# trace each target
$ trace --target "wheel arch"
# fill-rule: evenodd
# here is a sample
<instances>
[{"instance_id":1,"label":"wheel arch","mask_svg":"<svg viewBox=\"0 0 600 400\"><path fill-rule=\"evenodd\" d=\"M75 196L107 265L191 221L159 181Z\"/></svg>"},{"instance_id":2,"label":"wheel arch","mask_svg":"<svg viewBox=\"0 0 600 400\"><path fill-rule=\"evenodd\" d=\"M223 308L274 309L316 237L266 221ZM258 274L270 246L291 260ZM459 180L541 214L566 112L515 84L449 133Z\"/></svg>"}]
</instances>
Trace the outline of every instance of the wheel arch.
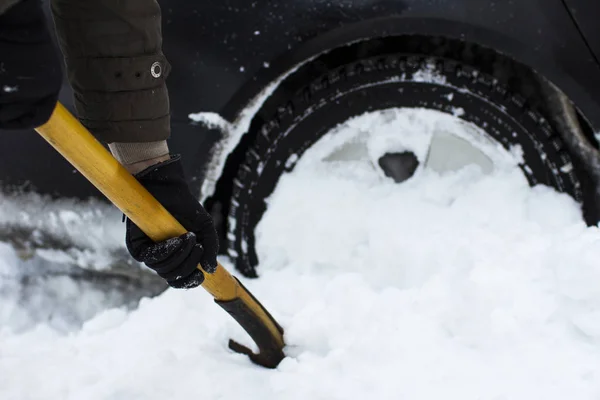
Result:
<instances>
[{"instance_id":1,"label":"wheel arch","mask_svg":"<svg viewBox=\"0 0 600 400\"><path fill-rule=\"evenodd\" d=\"M462 41L469 45L474 45L492 49L517 63L528 67L550 81L564 92L588 118L595 129L600 129L600 104L585 88L591 83L600 83L600 66L596 65L596 76L592 78L579 76L570 72L577 67L578 60L573 60L571 64L558 61L551 45L544 49L533 49L538 38L524 38L517 40L498 30L485 28L461 21L432 18L412 18L400 16L389 16L346 25L332 30L303 42L268 63L269 67L262 69L242 86L220 112L225 119L234 120L252 99L259 95L264 88L297 66L311 60L314 64L325 54L339 48L360 42L365 43L388 37L399 37L413 35L439 37L451 40ZM289 79L291 75L282 82Z\"/></svg>"},{"instance_id":2,"label":"wheel arch","mask_svg":"<svg viewBox=\"0 0 600 400\"><path fill-rule=\"evenodd\" d=\"M531 52L530 43L514 39L500 32L457 21L442 20L435 18L406 18L399 15L365 21L338 28L304 42L270 62L269 68L263 69L237 92L220 113L227 121L235 121L248 110L248 103L263 101L260 105L254 105L255 111L251 117L246 130L241 136L227 139L237 141L234 145L227 146L233 151L217 156L223 158L221 170L212 173L218 177L212 191L205 193L206 205L222 224L227 224L226 217L229 213L228 204L238 166L243 159L253 136L258 134L258 127L273 116L276 107L290 92L298 89L325 72L341 53L367 56L371 52L375 53L391 41L429 38L433 42L437 40L447 43L461 44L467 54L470 48L479 48L502 57L513 67L530 74L543 76L566 94L576 106L588 128L588 140L593 141L593 128L600 129L600 106L585 89L584 83L564 69L559 68L559 64L549 53ZM275 86L267 96L262 93L270 84ZM213 160L212 164L218 168L219 163ZM227 229L219 229L223 234L222 240Z\"/></svg>"}]
</instances>

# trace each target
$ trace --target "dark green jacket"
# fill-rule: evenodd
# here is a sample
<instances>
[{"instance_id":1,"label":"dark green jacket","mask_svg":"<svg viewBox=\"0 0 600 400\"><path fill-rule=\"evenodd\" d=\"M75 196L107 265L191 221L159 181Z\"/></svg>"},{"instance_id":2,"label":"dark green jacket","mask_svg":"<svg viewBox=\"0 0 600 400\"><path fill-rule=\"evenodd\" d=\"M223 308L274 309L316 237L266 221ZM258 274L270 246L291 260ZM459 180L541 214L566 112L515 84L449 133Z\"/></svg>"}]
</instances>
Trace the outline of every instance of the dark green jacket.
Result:
<instances>
[{"instance_id":1,"label":"dark green jacket","mask_svg":"<svg viewBox=\"0 0 600 400\"><path fill-rule=\"evenodd\" d=\"M152 142L167 139L170 134L170 112L168 94L165 80L171 68L162 51L161 9L155 0L51 0L51 7L59 43L66 63L68 77L74 91L74 102L79 119L97 138L107 143L118 142ZM0 0L0 14L8 8L19 0Z\"/></svg>"}]
</instances>

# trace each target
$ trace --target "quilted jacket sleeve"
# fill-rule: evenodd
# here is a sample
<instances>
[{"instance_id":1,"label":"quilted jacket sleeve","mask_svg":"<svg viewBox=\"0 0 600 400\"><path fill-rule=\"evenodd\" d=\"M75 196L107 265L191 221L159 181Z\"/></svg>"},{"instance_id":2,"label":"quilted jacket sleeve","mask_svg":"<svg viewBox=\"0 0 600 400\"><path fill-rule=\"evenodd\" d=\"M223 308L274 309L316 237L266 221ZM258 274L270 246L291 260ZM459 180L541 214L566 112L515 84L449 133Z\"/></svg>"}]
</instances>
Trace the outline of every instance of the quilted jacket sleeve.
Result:
<instances>
[{"instance_id":1,"label":"quilted jacket sleeve","mask_svg":"<svg viewBox=\"0 0 600 400\"><path fill-rule=\"evenodd\" d=\"M60 46L65 58L68 78L74 91L74 100L78 118L96 137L107 143L119 142L126 143L153 142L167 139L170 135L170 110L166 79L171 68L162 50L161 10L156 0L52 0L51 7Z\"/></svg>"}]
</instances>

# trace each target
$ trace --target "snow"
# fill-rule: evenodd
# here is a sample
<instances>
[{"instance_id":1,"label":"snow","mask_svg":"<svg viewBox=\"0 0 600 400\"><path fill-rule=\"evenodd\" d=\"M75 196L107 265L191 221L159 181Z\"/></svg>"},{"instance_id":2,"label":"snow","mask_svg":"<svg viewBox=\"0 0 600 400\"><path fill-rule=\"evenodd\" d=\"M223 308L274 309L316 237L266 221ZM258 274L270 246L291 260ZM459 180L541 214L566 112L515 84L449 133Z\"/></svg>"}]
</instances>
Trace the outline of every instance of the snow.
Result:
<instances>
[{"instance_id":1,"label":"snow","mask_svg":"<svg viewBox=\"0 0 600 400\"><path fill-rule=\"evenodd\" d=\"M437 67L430 61L426 66L413 74L411 80L417 82L432 82L440 84L446 84L446 77L438 71ZM449 98L449 102L453 99Z\"/></svg>"},{"instance_id":2,"label":"snow","mask_svg":"<svg viewBox=\"0 0 600 400\"><path fill-rule=\"evenodd\" d=\"M24 259L18 257L9 245L0 242L0 332L15 334L27 331L41 324L57 332L65 334L80 328L82 324L106 308L123 306L129 309L135 308L140 297L139 288L128 286L117 279L103 275L101 280L96 276L84 274L84 270L76 271L68 264L50 262L46 259L39 257ZM0 361L5 348L0 343ZM147 294L148 290L143 291Z\"/></svg>"},{"instance_id":3,"label":"snow","mask_svg":"<svg viewBox=\"0 0 600 400\"><path fill-rule=\"evenodd\" d=\"M54 242L70 248L65 251L60 251L45 249L38 250L36 254L50 261L70 262L86 269L103 270L108 269L119 252L123 251L123 240L125 233L125 224L120 222L122 214L115 206L95 200L81 201L66 199L53 200L46 196L41 196L34 193L22 194L0 194L0 227L2 232L19 231L31 232L32 241L38 241L41 246L46 242Z\"/></svg>"},{"instance_id":4,"label":"snow","mask_svg":"<svg viewBox=\"0 0 600 400\"><path fill-rule=\"evenodd\" d=\"M195 122L201 123L210 128L214 128L223 130L228 129L230 123L223 118L218 114L210 112L204 112L202 113L193 113L189 115L190 119L191 119Z\"/></svg>"},{"instance_id":5,"label":"snow","mask_svg":"<svg viewBox=\"0 0 600 400\"><path fill-rule=\"evenodd\" d=\"M19 91L17 86L12 86L4 85L2 88L3 92L7 93L11 93Z\"/></svg>"},{"instance_id":6,"label":"snow","mask_svg":"<svg viewBox=\"0 0 600 400\"><path fill-rule=\"evenodd\" d=\"M258 280L240 279L285 328L286 358L276 370L263 369L227 349L228 338L250 345L245 332L200 289L186 291L168 290L157 297L143 299L134 311L111 307L65 335L44 323L26 331L13 332L0 311L0 398L5 399L211 399L528 399L596 399L600 398L600 233L597 227L586 227L577 204L567 196L542 186L531 188L516 165L515 151L505 151L492 144L477 130L449 116L418 110L391 110L356 118L339 127L299 158L293 171L283 177L268 202L269 208L257 229L257 248L261 262ZM421 167L410 180L397 185L373 168L373 158L383 150L411 149L423 161L427 143L438 129L469 138L496 162L493 172L486 174L474 166L439 174ZM323 161L329 153L354 140L367 144L367 158ZM0 271L10 269L16 258L5 248L1 248ZM233 273L233 265L225 257L220 261Z\"/></svg>"},{"instance_id":7,"label":"snow","mask_svg":"<svg viewBox=\"0 0 600 400\"><path fill-rule=\"evenodd\" d=\"M454 116L459 117L464 116L465 114L465 112L463 108L461 107L452 107L452 112Z\"/></svg>"},{"instance_id":8,"label":"snow","mask_svg":"<svg viewBox=\"0 0 600 400\"><path fill-rule=\"evenodd\" d=\"M412 151L422 164L426 161L434 135L452 135L464 139L489 158L500 168L513 168L522 162L522 149L513 145L508 152L484 131L473 124L439 111L419 108L409 109L389 109L365 114L352 118L341 124L320 140L320 144L302 157L305 165L332 158L331 153L335 154L335 158L347 158L348 153L354 153L350 160L359 160L364 150L352 147L358 144L366 148L370 165L376 165L379 157L387 152L395 152ZM297 154L292 154L286 163L286 167L296 164L298 160Z\"/></svg>"}]
</instances>

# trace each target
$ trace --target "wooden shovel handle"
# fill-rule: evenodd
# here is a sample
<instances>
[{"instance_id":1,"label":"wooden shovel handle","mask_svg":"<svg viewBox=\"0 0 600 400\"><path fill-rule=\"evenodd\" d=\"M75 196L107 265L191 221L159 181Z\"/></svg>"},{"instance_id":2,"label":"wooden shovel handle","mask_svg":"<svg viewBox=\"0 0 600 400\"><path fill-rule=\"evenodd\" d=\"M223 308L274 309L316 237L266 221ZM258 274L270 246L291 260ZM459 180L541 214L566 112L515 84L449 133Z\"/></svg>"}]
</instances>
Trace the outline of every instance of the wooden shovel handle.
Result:
<instances>
[{"instance_id":1,"label":"wooden shovel handle","mask_svg":"<svg viewBox=\"0 0 600 400\"><path fill-rule=\"evenodd\" d=\"M184 234L186 230L110 153L62 104L58 103L49 121L35 130L45 139L116 206L151 238L157 242ZM205 277L202 287L210 293L216 301L221 303L236 300L241 301L256 317L258 323L269 332L279 348L283 348L284 344L281 328L264 308L222 265L218 264L216 271L212 274L204 273Z\"/></svg>"}]
</instances>

